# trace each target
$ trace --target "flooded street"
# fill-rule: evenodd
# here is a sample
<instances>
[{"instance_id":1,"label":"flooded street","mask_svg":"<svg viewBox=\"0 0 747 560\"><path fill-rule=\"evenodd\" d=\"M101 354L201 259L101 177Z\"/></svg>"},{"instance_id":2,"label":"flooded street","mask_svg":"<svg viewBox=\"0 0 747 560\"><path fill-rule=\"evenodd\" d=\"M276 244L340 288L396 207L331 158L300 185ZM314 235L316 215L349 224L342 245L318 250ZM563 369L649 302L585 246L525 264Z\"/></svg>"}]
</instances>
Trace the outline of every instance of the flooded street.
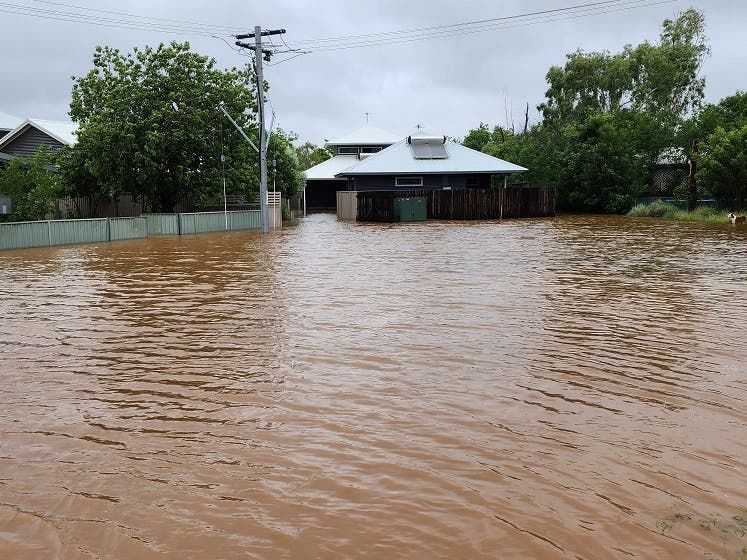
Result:
<instances>
[{"instance_id":1,"label":"flooded street","mask_svg":"<svg viewBox=\"0 0 747 560\"><path fill-rule=\"evenodd\" d=\"M747 228L593 216L500 222L369 225L337 222L332 215L312 215L296 226L262 237L254 231L0 252L0 559L294 558L435 559L739 559L747 552L747 374Z\"/></svg>"}]
</instances>

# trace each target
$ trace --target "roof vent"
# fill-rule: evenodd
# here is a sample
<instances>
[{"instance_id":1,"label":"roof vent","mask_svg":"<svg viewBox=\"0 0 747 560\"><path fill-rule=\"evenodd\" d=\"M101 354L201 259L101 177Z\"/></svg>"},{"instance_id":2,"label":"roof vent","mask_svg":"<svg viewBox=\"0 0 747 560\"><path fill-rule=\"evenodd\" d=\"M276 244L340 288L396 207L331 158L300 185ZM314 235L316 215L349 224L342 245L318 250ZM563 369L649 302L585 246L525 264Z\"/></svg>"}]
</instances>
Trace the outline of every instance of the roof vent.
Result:
<instances>
[{"instance_id":1,"label":"roof vent","mask_svg":"<svg viewBox=\"0 0 747 560\"><path fill-rule=\"evenodd\" d=\"M422 136L408 136L407 141L410 146L414 159L445 159L449 157L445 146L446 136Z\"/></svg>"}]
</instances>

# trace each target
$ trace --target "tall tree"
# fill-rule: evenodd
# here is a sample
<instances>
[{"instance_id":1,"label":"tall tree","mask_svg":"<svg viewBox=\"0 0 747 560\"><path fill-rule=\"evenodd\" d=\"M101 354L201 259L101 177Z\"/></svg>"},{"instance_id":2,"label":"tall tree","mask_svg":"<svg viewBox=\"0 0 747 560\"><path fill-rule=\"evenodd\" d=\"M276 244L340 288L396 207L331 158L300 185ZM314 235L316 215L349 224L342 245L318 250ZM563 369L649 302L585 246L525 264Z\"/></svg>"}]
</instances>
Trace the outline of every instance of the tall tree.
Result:
<instances>
[{"instance_id":1,"label":"tall tree","mask_svg":"<svg viewBox=\"0 0 747 560\"><path fill-rule=\"evenodd\" d=\"M712 194L731 207L734 211L740 211L744 209L747 196L747 124L738 128L727 130L719 126L703 143L697 175L698 180L702 182Z\"/></svg>"},{"instance_id":2,"label":"tall tree","mask_svg":"<svg viewBox=\"0 0 747 560\"><path fill-rule=\"evenodd\" d=\"M78 142L63 169L66 184L74 184L74 179L88 176L98 187L102 195L112 198L122 192L130 192L145 199L154 210L173 211L179 202L185 200L198 201L213 198L221 186L221 140L232 164L226 166L227 183L236 191L256 191L256 174L249 172L257 157L236 132L224 124L224 118L218 107L222 101L241 127L255 129L256 100L248 84L255 78L247 70L220 70L213 59L192 52L188 43L174 43L153 48L149 47L126 54L109 47L97 47L93 59L93 69L85 76L74 78L70 115L79 125Z\"/></svg>"},{"instance_id":3,"label":"tall tree","mask_svg":"<svg viewBox=\"0 0 747 560\"><path fill-rule=\"evenodd\" d=\"M302 170L306 170L331 158L332 154L324 147L319 147L308 141L303 144L295 148L297 158Z\"/></svg>"},{"instance_id":4,"label":"tall tree","mask_svg":"<svg viewBox=\"0 0 747 560\"><path fill-rule=\"evenodd\" d=\"M4 168L0 168L0 194L9 195L12 203L12 211L10 215L0 216L3 221L23 221L43 219L54 210L54 205L60 194L59 181L59 175L52 170L56 155L44 148L40 148L36 154L29 158L13 158Z\"/></svg>"},{"instance_id":5,"label":"tall tree","mask_svg":"<svg viewBox=\"0 0 747 560\"><path fill-rule=\"evenodd\" d=\"M469 131L462 141L462 145L475 150L480 151L493 139L489 128L487 124L481 122L478 127Z\"/></svg>"},{"instance_id":6,"label":"tall tree","mask_svg":"<svg viewBox=\"0 0 747 560\"><path fill-rule=\"evenodd\" d=\"M270 138L268 149L269 181L270 188L274 184L277 190L281 191L283 198L289 198L297 194L303 187L304 179L302 168L292 143L297 137L291 133L285 133L282 129L278 129Z\"/></svg>"},{"instance_id":7,"label":"tall tree","mask_svg":"<svg viewBox=\"0 0 747 560\"><path fill-rule=\"evenodd\" d=\"M538 107L548 124L560 126L582 121L590 115L599 111L612 111L625 107L648 112L667 122L671 128L698 107L702 101L705 83L700 74L703 62L710 52L704 33L704 15L697 10L687 9L674 20L664 20L658 44L652 44L647 41L635 47L627 44L620 53L598 52L586 53L580 50L567 55L565 67L551 67L546 76L549 87L546 93L546 101Z\"/></svg>"}]
</instances>

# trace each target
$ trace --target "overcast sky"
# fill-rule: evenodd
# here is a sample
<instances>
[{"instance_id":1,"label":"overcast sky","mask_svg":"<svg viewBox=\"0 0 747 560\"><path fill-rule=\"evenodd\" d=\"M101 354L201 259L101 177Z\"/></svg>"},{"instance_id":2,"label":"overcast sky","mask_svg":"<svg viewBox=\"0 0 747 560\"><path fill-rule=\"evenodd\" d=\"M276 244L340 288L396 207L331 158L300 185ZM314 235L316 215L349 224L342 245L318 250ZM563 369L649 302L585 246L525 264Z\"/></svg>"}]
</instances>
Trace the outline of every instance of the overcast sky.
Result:
<instances>
[{"instance_id":1,"label":"overcast sky","mask_svg":"<svg viewBox=\"0 0 747 560\"><path fill-rule=\"evenodd\" d=\"M317 144L345 133L363 124L368 111L370 123L404 136L421 124L427 131L460 137L480 123L522 126L524 106L529 102L531 121L539 120L536 108L546 92L545 75L551 65L563 65L566 53L576 50L617 52L627 43L636 44L646 39L656 41L663 21L692 6L705 13L712 54L705 66L708 102L747 88L747 3L743 0L675 1L619 0L600 10L608 12L572 18L561 12L543 17L552 21L495 29L500 22L487 31L442 36L434 39L312 52L265 69L279 126ZM195 51L214 57L222 68L245 64L247 59L231 48L230 29L253 31L254 26L286 29L285 40L292 46L303 40L414 29L517 15L584 4L591 0L371 0L364 2L348 0L193 1L183 0L59 0L53 3L34 0L7 0L0 8L0 111L19 116L67 121L72 79L89 71L94 47L108 44L128 52L134 47L188 39ZM202 35L170 30L146 31L129 16L92 12L92 8L155 18L137 21L173 27L171 20L197 23L188 27ZM73 13L100 19L94 25L62 19L81 19ZM223 26L224 41L210 36L218 26ZM37 16L14 13L29 7ZM290 55L276 55L273 60L276 64ZM137 29L112 27L124 22Z\"/></svg>"}]
</instances>

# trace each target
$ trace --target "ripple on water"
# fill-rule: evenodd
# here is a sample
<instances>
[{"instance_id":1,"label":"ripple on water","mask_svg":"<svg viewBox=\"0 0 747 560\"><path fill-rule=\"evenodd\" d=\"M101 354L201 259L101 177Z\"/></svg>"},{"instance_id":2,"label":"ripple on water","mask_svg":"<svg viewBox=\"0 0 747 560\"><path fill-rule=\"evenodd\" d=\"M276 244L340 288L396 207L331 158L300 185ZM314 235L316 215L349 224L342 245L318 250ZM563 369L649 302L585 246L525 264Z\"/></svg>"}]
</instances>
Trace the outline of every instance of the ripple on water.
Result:
<instances>
[{"instance_id":1,"label":"ripple on water","mask_svg":"<svg viewBox=\"0 0 747 560\"><path fill-rule=\"evenodd\" d=\"M316 214L264 238L254 232L176 237L1 253L0 360L0 555L10 558L171 557L412 557L523 558L656 558L735 557L746 543L747 496L744 481L745 370L747 309L747 233L730 227L602 217L474 223L441 222L391 226L344 223Z\"/></svg>"}]
</instances>

